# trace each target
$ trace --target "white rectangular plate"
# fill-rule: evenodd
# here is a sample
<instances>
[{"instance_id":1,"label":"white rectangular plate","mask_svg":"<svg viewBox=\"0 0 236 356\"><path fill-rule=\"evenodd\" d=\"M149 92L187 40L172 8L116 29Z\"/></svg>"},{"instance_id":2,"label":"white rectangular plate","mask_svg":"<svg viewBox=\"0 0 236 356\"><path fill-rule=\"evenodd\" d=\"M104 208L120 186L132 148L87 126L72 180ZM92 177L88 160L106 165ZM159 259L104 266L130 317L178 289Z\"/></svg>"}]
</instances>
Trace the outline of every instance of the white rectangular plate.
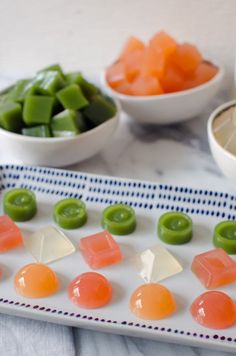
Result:
<instances>
[{"instance_id":1,"label":"white rectangular plate","mask_svg":"<svg viewBox=\"0 0 236 356\"><path fill-rule=\"evenodd\" d=\"M120 202L131 205L135 209L137 216L137 230L129 236L114 237L120 245L125 258L124 262L98 270L110 280L113 286L113 298L109 305L100 309L92 310L82 309L73 305L68 298L66 290L70 281L83 272L90 270L83 259L79 251L58 261L49 264L57 272L61 282L60 292L50 298L42 299L26 299L16 294L13 285L14 275L18 269L29 263L34 262L33 257L22 247L0 255L0 266L4 270L3 276L0 280L0 312L15 315L108 332L124 334L171 342L193 345L236 352L236 326L223 330L213 330L202 327L193 320L189 312L189 308L193 300L206 290L192 273L190 268L193 257L199 253L212 249L212 235L215 224L224 219L235 219L236 203L236 197L230 194L186 187L178 187L135 180L93 175L77 172L47 168L7 165L2 165L0 169L0 181L1 215L2 213L2 196L6 190L16 187L25 187L35 191L38 202L38 213L31 221L18 224L24 235L50 224L54 225L52 218L52 212L53 204L59 200L68 197L77 197L85 201L88 209L88 222L84 227L71 231L64 231L78 248L79 238L101 231L101 212L108 205ZM157 222L160 215L169 210L183 211L192 217L194 225L194 233L192 241L185 245L174 246L164 245L179 261L184 269L184 271L161 282L174 293L177 303L177 312L172 316L162 321L147 321L136 318L129 310L129 299L133 291L140 285L144 283L128 260L134 254L158 243L164 244L157 237ZM236 300L235 285L231 285L221 289Z\"/></svg>"}]
</instances>

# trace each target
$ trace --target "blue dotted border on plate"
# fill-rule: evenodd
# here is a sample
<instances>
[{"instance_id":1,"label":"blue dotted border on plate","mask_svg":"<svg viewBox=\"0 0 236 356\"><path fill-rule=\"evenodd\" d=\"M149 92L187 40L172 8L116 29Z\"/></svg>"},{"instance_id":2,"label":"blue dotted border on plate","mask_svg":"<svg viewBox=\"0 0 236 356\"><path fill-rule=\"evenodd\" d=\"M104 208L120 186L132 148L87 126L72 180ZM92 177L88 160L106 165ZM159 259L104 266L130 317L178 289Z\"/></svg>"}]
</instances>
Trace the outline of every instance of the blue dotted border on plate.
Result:
<instances>
[{"instance_id":1,"label":"blue dotted border on plate","mask_svg":"<svg viewBox=\"0 0 236 356\"><path fill-rule=\"evenodd\" d=\"M127 327L135 327L141 329L156 331L160 334L161 333L171 333L175 335L179 335L203 339L207 340L211 340L236 344L236 338L228 337L223 335L215 334L211 335L202 333L191 332L180 329L171 328L158 326L147 325L143 323L139 323L124 321L119 322L115 320L93 317L85 314L77 313L73 313L61 310L56 309L48 308L38 305L34 305L27 303L23 303L16 301L0 298L0 303L6 305L6 304L14 306L20 308L30 309L35 310L53 315L60 315L78 320L79 319L110 324L114 324Z\"/></svg>"},{"instance_id":2,"label":"blue dotted border on plate","mask_svg":"<svg viewBox=\"0 0 236 356\"><path fill-rule=\"evenodd\" d=\"M21 180L21 186L28 187L37 191L65 196L73 196L74 192L68 192L68 189L78 190L83 197L88 201L101 203L120 202L146 209L175 209L175 203L178 210L192 213L216 216L227 218L225 211L222 217L222 210L236 210L236 204L232 204L236 200L236 196L226 193L200 189L195 189L187 187L181 187L152 183L129 179L105 177L99 177L87 174L56 169L40 167L9 165L2 165L0 168L1 173L0 178L0 183L2 189L14 186ZM231 219L235 219L236 215L232 212ZM187 206L191 204L191 209ZM202 206L201 210L198 205ZM105 186L101 188L101 184ZM53 189L49 188L53 185Z\"/></svg>"}]
</instances>

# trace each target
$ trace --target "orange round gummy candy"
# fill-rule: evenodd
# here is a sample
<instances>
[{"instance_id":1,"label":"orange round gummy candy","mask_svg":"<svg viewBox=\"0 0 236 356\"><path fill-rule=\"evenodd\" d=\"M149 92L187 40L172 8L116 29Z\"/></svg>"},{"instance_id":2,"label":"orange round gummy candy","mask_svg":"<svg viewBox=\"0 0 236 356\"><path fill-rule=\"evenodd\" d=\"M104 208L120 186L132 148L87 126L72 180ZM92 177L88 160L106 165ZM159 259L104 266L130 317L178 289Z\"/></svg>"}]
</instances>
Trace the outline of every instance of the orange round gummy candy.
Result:
<instances>
[{"instance_id":1,"label":"orange round gummy candy","mask_svg":"<svg viewBox=\"0 0 236 356\"><path fill-rule=\"evenodd\" d=\"M68 294L71 301L77 305L84 308L98 308L103 306L107 304L110 300L112 296L112 289L111 285L107 279L102 275L98 273L94 272L88 272L80 275L73 280L70 284L68 288Z\"/></svg>"},{"instance_id":2,"label":"orange round gummy candy","mask_svg":"<svg viewBox=\"0 0 236 356\"><path fill-rule=\"evenodd\" d=\"M15 276L14 281L14 285L17 292L23 296L29 298L43 298L55 293L59 287L59 282L55 272L52 269L45 265L40 263L33 263L25 266L18 271Z\"/></svg>"},{"instance_id":3,"label":"orange round gummy candy","mask_svg":"<svg viewBox=\"0 0 236 356\"><path fill-rule=\"evenodd\" d=\"M149 320L157 320L162 319L174 313L176 309L176 305L175 300L171 292L165 287L159 284L153 283L142 285L135 290L131 297L130 302L130 308L133 313L138 317Z\"/></svg>"},{"instance_id":4,"label":"orange round gummy candy","mask_svg":"<svg viewBox=\"0 0 236 356\"><path fill-rule=\"evenodd\" d=\"M192 304L190 308L190 311L194 319L200 324L206 327L214 329L222 329L227 328L233 325L236 321L236 308L235 304L231 298L226 294L222 292L218 291L208 291L199 296Z\"/></svg>"}]
</instances>

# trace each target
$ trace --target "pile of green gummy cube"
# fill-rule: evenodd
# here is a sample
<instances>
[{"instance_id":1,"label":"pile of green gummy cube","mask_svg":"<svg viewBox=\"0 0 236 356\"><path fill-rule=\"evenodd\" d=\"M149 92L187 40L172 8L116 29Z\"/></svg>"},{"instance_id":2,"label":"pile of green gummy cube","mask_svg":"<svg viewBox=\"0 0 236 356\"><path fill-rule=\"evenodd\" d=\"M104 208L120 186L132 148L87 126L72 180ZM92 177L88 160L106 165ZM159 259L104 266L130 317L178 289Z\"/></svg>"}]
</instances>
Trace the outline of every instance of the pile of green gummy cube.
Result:
<instances>
[{"instance_id":1,"label":"pile of green gummy cube","mask_svg":"<svg viewBox=\"0 0 236 356\"><path fill-rule=\"evenodd\" d=\"M9 90L0 96L0 127L6 130L16 133L28 136L41 137L69 137L77 135L94 128L111 118L116 114L116 107L112 99L104 95L96 86L85 79L80 72L77 72L65 74L59 64L54 64L37 72L35 78L20 80Z\"/></svg>"}]
</instances>

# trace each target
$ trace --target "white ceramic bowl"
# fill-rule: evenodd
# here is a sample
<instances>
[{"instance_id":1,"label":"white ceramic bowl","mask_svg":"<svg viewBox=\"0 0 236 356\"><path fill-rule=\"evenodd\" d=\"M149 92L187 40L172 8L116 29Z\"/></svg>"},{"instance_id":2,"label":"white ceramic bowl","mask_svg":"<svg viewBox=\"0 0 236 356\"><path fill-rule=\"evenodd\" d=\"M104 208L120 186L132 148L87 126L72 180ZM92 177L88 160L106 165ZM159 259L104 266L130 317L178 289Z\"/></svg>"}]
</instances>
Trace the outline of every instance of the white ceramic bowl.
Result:
<instances>
[{"instance_id":1,"label":"white ceramic bowl","mask_svg":"<svg viewBox=\"0 0 236 356\"><path fill-rule=\"evenodd\" d=\"M214 120L221 112L230 107L236 105L236 100L232 100L232 101L227 102L217 108L212 113L209 118L208 123L207 129L208 133L208 138L211 151L214 158L217 164L221 170L224 175L229 178L236 183L236 156L231 153L222 147L217 141L213 133L213 122Z\"/></svg>"},{"instance_id":2,"label":"white ceramic bowl","mask_svg":"<svg viewBox=\"0 0 236 356\"><path fill-rule=\"evenodd\" d=\"M224 69L219 67L219 72L210 81L192 89L179 92L160 95L148 96L140 96L138 97L121 94L112 89L106 81L105 71L102 72L101 77L101 82L103 87L108 94L120 101L123 110L131 117L141 123L166 124L172 124L192 118L200 114L216 94L224 75Z\"/></svg>"},{"instance_id":3,"label":"white ceramic bowl","mask_svg":"<svg viewBox=\"0 0 236 356\"><path fill-rule=\"evenodd\" d=\"M98 153L108 142L116 130L119 121L120 111L120 104L115 100L117 111L116 115L102 124L93 129L73 137L53 138L41 138L25 136L13 133L0 128L0 147L1 161L12 163L24 164L55 167L61 167L71 165L84 160Z\"/></svg>"}]
</instances>

